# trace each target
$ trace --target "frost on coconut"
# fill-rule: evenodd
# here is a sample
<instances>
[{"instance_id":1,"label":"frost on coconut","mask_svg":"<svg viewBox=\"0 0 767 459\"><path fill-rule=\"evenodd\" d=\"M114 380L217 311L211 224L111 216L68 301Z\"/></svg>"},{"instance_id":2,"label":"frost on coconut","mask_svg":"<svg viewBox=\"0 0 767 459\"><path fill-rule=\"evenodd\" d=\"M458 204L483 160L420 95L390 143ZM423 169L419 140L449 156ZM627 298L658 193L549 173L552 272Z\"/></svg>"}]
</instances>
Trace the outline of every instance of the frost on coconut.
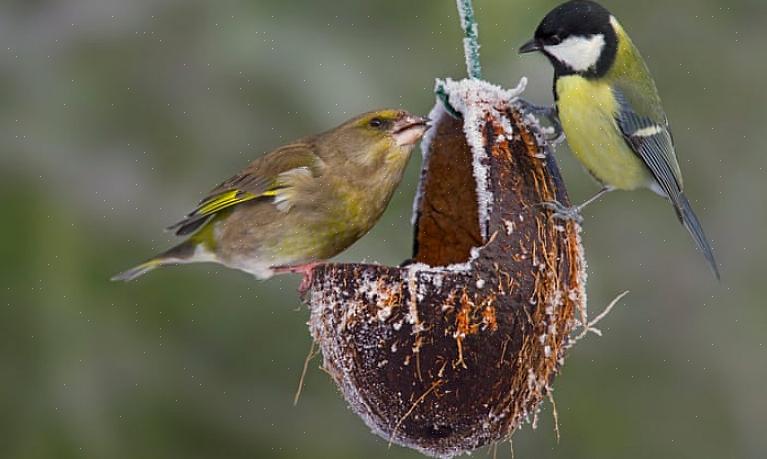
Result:
<instances>
[{"instance_id":1,"label":"frost on coconut","mask_svg":"<svg viewBox=\"0 0 767 459\"><path fill-rule=\"evenodd\" d=\"M491 114L503 128L503 132L498 135L496 142L505 140L513 135L513 129L509 120L499 110L499 100L507 108L509 101L513 103L524 90L528 81L524 77L515 89L507 90L482 80L466 79L457 82L450 79L437 82L437 86L441 86L449 96L449 101L453 108L462 114L464 118L463 128L468 143L473 152L473 166L476 183L477 201L479 205L479 220L482 233L487 238L487 227L489 207L492 203L492 196L488 190L487 180L488 180L486 145L486 140L481 130L486 124L485 114Z\"/></svg>"},{"instance_id":2,"label":"frost on coconut","mask_svg":"<svg viewBox=\"0 0 767 459\"><path fill-rule=\"evenodd\" d=\"M535 119L522 112L516 101L526 81L511 91L479 80L448 80L437 82L451 107L448 111L439 100L430 115L433 125L422 145L424 163L414 207L414 254L402 267L356 264L330 264L317 267L305 300L311 309L310 330L322 351L324 368L332 376L350 406L375 433L390 441L439 457L450 457L505 439L523 422L533 420L564 358L574 327L585 323L585 268L577 223L554 220L538 203L553 200L569 203L545 135Z\"/></svg>"}]
</instances>

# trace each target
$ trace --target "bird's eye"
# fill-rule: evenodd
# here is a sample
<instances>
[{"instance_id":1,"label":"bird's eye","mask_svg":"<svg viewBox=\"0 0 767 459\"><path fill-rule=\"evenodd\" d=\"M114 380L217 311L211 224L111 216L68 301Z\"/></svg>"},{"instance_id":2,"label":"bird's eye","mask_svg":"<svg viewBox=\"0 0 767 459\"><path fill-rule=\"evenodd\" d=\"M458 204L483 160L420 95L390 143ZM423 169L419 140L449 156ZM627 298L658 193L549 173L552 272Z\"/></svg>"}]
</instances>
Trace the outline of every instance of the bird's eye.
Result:
<instances>
[{"instance_id":1,"label":"bird's eye","mask_svg":"<svg viewBox=\"0 0 767 459\"><path fill-rule=\"evenodd\" d=\"M374 118L369 121L369 126L373 127L374 128L379 128L383 125L383 121L379 118Z\"/></svg>"},{"instance_id":2,"label":"bird's eye","mask_svg":"<svg viewBox=\"0 0 767 459\"><path fill-rule=\"evenodd\" d=\"M562 38L558 35L555 34L548 38L550 39L548 40L550 45L557 45L561 43L562 43Z\"/></svg>"}]
</instances>

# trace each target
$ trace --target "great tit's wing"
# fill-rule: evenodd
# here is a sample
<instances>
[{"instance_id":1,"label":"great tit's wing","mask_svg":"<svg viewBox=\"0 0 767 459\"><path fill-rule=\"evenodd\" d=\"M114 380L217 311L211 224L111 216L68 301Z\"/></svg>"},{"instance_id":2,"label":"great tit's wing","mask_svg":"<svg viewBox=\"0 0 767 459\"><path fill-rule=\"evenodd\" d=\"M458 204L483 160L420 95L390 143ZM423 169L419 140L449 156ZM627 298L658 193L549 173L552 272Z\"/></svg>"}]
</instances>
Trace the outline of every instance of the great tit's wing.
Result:
<instances>
[{"instance_id":1,"label":"great tit's wing","mask_svg":"<svg viewBox=\"0 0 767 459\"><path fill-rule=\"evenodd\" d=\"M626 85L618 85L613 89L619 109L616 115L616 121L627 143L649 168L663 191L669 194L674 190L683 190L683 180L676 156L672 134L665 114L660 106L660 102L654 95L654 91L650 92L651 101L643 100L638 93L639 89Z\"/></svg>"},{"instance_id":2,"label":"great tit's wing","mask_svg":"<svg viewBox=\"0 0 767 459\"><path fill-rule=\"evenodd\" d=\"M197 230L215 214L238 204L260 198L273 198L275 203L280 210L287 211L292 204L292 189L298 182L312 179L320 175L323 163L315 153L311 143L301 142L282 147L254 161L241 172L215 187L205 198L200 201L199 205L182 220L167 229L175 230L177 235L187 235Z\"/></svg>"},{"instance_id":3,"label":"great tit's wing","mask_svg":"<svg viewBox=\"0 0 767 459\"><path fill-rule=\"evenodd\" d=\"M641 159L651 172L660 188L672 203L679 219L688 230L698 247L704 255L717 278L719 274L711 247L699 221L683 191L683 183L674 148L673 139L666 117L658 103L657 107L635 109L639 104L632 103L639 95L630 91L631 87L615 87L614 92L619 108L616 121L628 145Z\"/></svg>"}]
</instances>

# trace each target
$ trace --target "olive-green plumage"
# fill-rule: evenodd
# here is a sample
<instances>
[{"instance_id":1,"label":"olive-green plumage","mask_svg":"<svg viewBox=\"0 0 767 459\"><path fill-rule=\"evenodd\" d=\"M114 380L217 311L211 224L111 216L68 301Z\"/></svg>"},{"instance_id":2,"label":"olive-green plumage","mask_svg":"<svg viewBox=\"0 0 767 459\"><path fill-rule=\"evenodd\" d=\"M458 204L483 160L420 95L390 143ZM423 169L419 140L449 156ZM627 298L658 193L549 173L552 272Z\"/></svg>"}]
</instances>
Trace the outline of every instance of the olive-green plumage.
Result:
<instances>
[{"instance_id":1,"label":"olive-green plumage","mask_svg":"<svg viewBox=\"0 0 767 459\"><path fill-rule=\"evenodd\" d=\"M382 214L401 179L412 149L427 128L426 119L413 116L404 111L387 109L362 114L329 131L283 146L254 161L241 172L212 190L186 218L171 227L180 235L189 236L184 242L136 267L116 276L113 280L131 280L161 265L200 262L214 262L251 273L259 278L269 278L277 268L298 266L330 258L340 253L369 231Z\"/></svg>"},{"instance_id":2,"label":"olive-green plumage","mask_svg":"<svg viewBox=\"0 0 767 459\"><path fill-rule=\"evenodd\" d=\"M588 0L571 0L553 9L540 23L533 39L521 48L521 52L539 51L548 57L555 70L554 87L557 113L571 150L596 180L604 186L604 191L648 188L670 200L679 218L705 256L715 275L719 276L713 252L699 222L683 192L683 182L674 147L671 131L654 81L640 53L615 17L599 4Z\"/></svg>"}]
</instances>

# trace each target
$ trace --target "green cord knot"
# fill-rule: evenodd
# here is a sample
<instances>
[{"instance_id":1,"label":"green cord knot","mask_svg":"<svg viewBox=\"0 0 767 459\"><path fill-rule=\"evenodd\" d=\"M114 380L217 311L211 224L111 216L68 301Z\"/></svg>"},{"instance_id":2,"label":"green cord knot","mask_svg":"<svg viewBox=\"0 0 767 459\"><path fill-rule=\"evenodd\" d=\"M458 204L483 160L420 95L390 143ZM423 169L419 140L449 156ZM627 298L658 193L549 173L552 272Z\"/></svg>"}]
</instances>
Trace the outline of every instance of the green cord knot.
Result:
<instances>
[{"instance_id":1,"label":"green cord knot","mask_svg":"<svg viewBox=\"0 0 767 459\"><path fill-rule=\"evenodd\" d=\"M461 24L464 34L463 40L467 71L468 75L470 79L482 79L482 73L479 58L478 27L473 9L472 0L456 0ZM435 89L435 94L450 115L460 120L462 116L449 102L449 96L441 83L438 83Z\"/></svg>"},{"instance_id":2,"label":"green cord knot","mask_svg":"<svg viewBox=\"0 0 767 459\"><path fill-rule=\"evenodd\" d=\"M443 105L447 113L453 117L457 119L462 119L462 114L458 111L450 104L449 99L449 95L443 85L441 81L439 81L435 89L435 93L437 97Z\"/></svg>"}]
</instances>

